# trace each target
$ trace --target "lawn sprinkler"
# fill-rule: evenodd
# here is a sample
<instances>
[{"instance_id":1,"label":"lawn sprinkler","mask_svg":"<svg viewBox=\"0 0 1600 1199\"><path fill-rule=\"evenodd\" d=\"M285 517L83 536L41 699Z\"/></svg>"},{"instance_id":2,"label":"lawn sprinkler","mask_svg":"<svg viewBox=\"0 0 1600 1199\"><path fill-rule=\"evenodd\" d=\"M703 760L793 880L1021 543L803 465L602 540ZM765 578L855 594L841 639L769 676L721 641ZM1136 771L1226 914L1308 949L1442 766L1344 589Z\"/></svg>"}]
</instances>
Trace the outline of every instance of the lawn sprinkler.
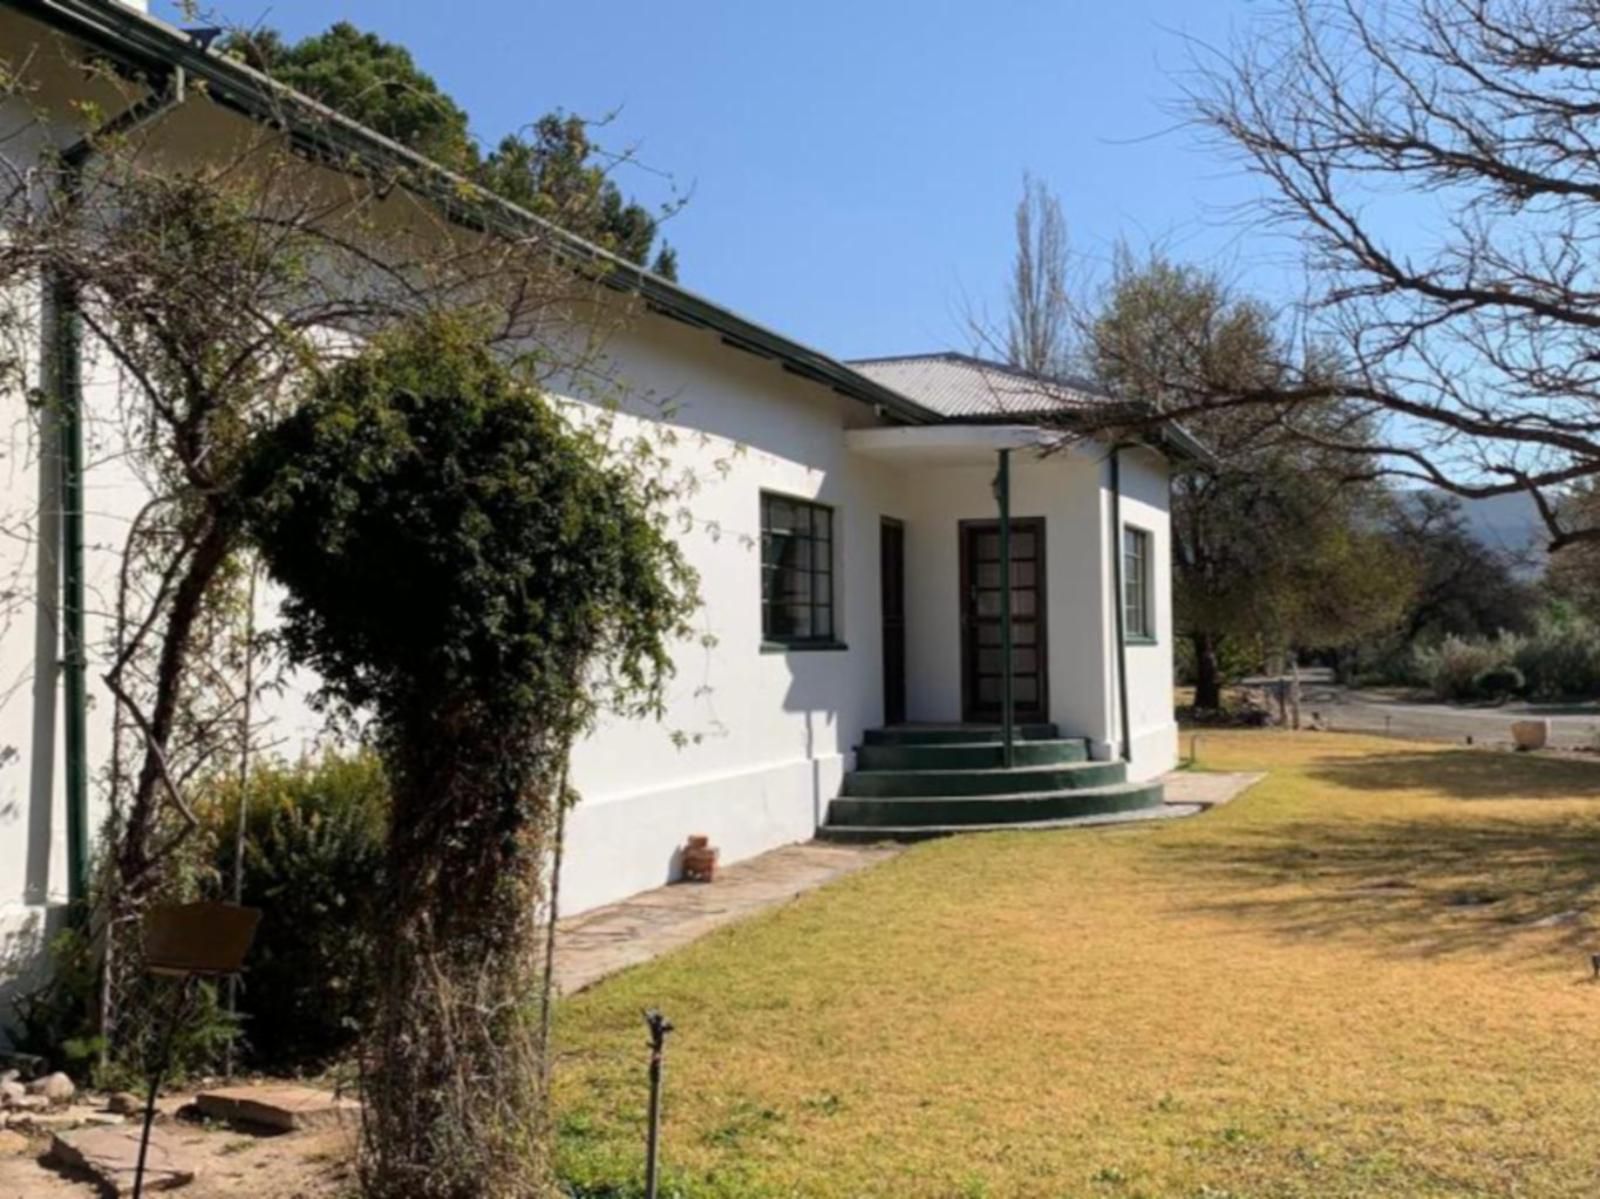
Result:
<instances>
[{"instance_id":1,"label":"lawn sprinkler","mask_svg":"<svg viewBox=\"0 0 1600 1199\"><path fill-rule=\"evenodd\" d=\"M660 1106L665 1038L675 1027L659 1010L649 1009L644 1012L644 1019L650 1033L649 1094L645 1199L657 1199L659 1138L661 1110Z\"/></svg>"},{"instance_id":2,"label":"lawn sprinkler","mask_svg":"<svg viewBox=\"0 0 1600 1199\"><path fill-rule=\"evenodd\" d=\"M145 966L149 974L180 978L180 993L148 1080L147 1095L132 1193L133 1199L141 1198L150 1136L159 1089L170 1062L178 1030L189 1009L198 982L202 979L219 979L239 973L262 915L259 909L214 902L155 905L146 913L143 924Z\"/></svg>"}]
</instances>

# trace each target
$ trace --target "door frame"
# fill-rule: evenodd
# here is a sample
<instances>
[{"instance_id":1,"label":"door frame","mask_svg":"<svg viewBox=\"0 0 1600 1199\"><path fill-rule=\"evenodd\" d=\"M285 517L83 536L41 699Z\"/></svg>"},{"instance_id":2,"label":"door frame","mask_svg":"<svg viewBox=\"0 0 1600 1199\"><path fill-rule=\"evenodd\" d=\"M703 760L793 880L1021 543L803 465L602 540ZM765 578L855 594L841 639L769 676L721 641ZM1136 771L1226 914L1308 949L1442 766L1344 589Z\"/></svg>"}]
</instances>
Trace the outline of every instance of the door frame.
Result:
<instances>
[{"instance_id":1,"label":"door frame","mask_svg":"<svg viewBox=\"0 0 1600 1199\"><path fill-rule=\"evenodd\" d=\"M973 692L972 656L976 651L974 627L968 616L970 574L969 533L981 529L999 530L999 518L972 518L958 520L958 629L960 662L961 710L963 722L987 722L979 713ZM1038 716L1031 719L1046 723L1049 712L1049 643L1046 518L1042 516L1014 517L1010 521L1013 536L1019 531L1034 531L1036 542L1037 649L1039 654L1038 689Z\"/></svg>"},{"instance_id":2,"label":"door frame","mask_svg":"<svg viewBox=\"0 0 1600 1199\"><path fill-rule=\"evenodd\" d=\"M907 714L907 667L906 574L905 522L897 518L880 514L879 544L880 621L881 651L880 655L883 702L883 720L885 725L904 722ZM885 551L885 532L891 529L898 535L899 561L898 565L899 613L898 635L899 653L898 719L893 719L893 709L891 704L889 627L888 614L888 581L883 570Z\"/></svg>"}]
</instances>

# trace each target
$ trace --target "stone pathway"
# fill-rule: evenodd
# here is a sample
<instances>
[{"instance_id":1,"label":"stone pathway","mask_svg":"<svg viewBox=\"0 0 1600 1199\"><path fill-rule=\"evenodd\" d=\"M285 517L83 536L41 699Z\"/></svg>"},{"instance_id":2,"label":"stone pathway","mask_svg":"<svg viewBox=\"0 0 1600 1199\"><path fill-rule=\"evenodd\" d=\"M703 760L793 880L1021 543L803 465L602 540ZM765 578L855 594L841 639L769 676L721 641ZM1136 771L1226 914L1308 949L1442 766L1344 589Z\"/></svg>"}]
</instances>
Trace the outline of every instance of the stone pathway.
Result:
<instances>
[{"instance_id":1,"label":"stone pathway","mask_svg":"<svg viewBox=\"0 0 1600 1199\"><path fill-rule=\"evenodd\" d=\"M1265 773L1244 773L1212 772L1200 770L1172 771L1163 777L1166 805L1198 805L1203 809L1222 805L1231 801L1266 777Z\"/></svg>"},{"instance_id":2,"label":"stone pathway","mask_svg":"<svg viewBox=\"0 0 1600 1199\"><path fill-rule=\"evenodd\" d=\"M894 844L853 845L810 842L783 847L719 870L715 884L675 883L557 923L556 988L561 995L572 995L613 974L693 942L713 930L787 902L811 890L896 856L906 846ZM1182 818L1231 801L1265 776L1261 774L1177 771L1165 776L1166 802L1161 808L1051 822L1049 827L1091 827Z\"/></svg>"},{"instance_id":3,"label":"stone pathway","mask_svg":"<svg viewBox=\"0 0 1600 1199\"><path fill-rule=\"evenodd\" d=\"M640 964L694 941L715 929L783 903L827 883L893 857L904 848L896 845L849 846L808 842L780 848L720 869L713 884L676 883L557 922L556 986L559 993L567 996L627 967Z\"/></svg>"}]
</instances>

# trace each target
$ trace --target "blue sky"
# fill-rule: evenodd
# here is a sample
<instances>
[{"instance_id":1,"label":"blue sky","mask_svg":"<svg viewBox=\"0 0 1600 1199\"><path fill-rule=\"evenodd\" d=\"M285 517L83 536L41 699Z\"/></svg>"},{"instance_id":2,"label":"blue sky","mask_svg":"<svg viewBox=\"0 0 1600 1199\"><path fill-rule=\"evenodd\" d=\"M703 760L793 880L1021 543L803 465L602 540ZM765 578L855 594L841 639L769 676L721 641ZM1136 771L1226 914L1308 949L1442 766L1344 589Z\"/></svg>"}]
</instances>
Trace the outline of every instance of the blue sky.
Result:
<instances>
[{"instance_id":1,"label":"blue sky","mask_svg":"<svg viewBox=\"0 0 1600 1199\"><path fill-rule=\"evenodd\" d=\"M215 14L230 25L271 24L296 37L343 18L402 43L472 115L475 133L487 143L557 105L590 117L621 110L600 136L610 147L634 147L651 170L627 169L618 177L626 190L657 202L671 195L662 171L693 195L667 226L685 285L839 357L970 347L964 313L983 308L998 317L1011 248L1011 214L1027 169L1059 193L1085 270L1104 262L1117 238L1219 266L1240 283L1282 297L1294 290L1281 245L1250 227L1237 210L1257 186L1175 121L1171 108L1191 55L1184 36L1221 45L1260 8L1246 0L1153 0L957 3L946 0L819 0L803 5L726 0L614 0L603 5L487 0L452 4L359 0L224 0ZM173 19L173 5L157 3L156 14Z\"/></svg>"}]
</instances>

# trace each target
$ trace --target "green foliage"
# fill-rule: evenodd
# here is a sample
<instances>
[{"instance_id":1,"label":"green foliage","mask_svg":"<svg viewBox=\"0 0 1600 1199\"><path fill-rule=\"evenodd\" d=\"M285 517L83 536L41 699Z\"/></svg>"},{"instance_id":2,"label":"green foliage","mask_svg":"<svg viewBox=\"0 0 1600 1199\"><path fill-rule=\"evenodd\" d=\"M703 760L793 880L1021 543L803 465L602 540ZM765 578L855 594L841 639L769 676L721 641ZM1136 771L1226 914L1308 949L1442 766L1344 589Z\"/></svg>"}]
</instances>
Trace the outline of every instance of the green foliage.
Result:
<instances>
[{"instance_id":1,"label":"green foliage","mask_svg":"<svg viewBox=\"0 0 1600 1199\"><path fill-rule=\"evenodd\" d=\"M1443 639L1438 645L1418 650L1416 654L1416 670L1438 698L1454 701L1465 701L1479 698L1478 680L1491 672L1503 669L1509 665L1516 648L1512 641L1504 638L1470 640L1452 635Z\"/></svg>"},{"instance_id":2,"label":"green foliage","mask_svg":"<svg viewBox=\"0 0 1600 1199\"><path fill-rule=\"evenodd\" d=\"M1454 701L1489 699L1524 693L1536 699L1585 698L1600 695L1600 626L1555 604L1540 616L1529 634L1502 632L1492 637L1467 638L1452 636L1413 648L1406 680L1426 686L1439 698Z\"/></svg>"},{"instance_id":3,"label":"green foliage","mask_svg":"<svg viewBox=\"0 0 1600 1199\"><path fill-rule=\"evenodd\" d=\"M1593 697L1600 694L1600 627L1592 620L1556 606L1547 611L1537 622L1532 632L1521 638L1513 655L1513 662L1525 677L1529 692L1539 698Z\"/></svg>"},{"instance_id":4,"label":"green foliage","mask_svg":"<svg viewBox=\"0 0 1600 1199\"><path fill-rule=\"evenodd\" d=\"M1520 693L1526 685L1523 673L1514 665L1506 664L1493 667L1479 674L1473 681L1473 690L1479 698L1501 701Z\"/></svg>"},{"instance_id":5,"label":"green foliage","mask_svg":"<svg viewBox=\"0 0 1600 1199\"><path fill-rule=\"evenodd\" d=\"M251 65L341 113L458 172L554 224L670 279L677 279L677 252L663 241L657 249L658 218L638 202L626 199L609 175L604 152L592 140L589 123L576 116L552 111L531 124L529 134L507 134L489 154L482 155L469 129L469 115L416 63L407 49L340 21L323 33L289 44L271 28L230 37L227 48Z\"/></svg>"},{"instance_id":6,"label":"green foliage","mask_svg":"<svg viewBox=\"0 0 1600 1199\"><path fill-rule=\"evenodd\" d=\"M140 974L130 984L125 1000L128 1014L115 1042L109 1044L98 1034L95 1010L99 989L98 958L90 939L70 928L55 935L49 947L49 971L41 985L16 995L8 1028L12 1045L19 1051L37 1055L79 1080L107 1090L136 1088L158 1056L180 993L174 979ZM166 1077L174 1083L217 1071L237 1026L224 1009L214 985L197 985L173 1037Z\"/></svg>"},{"instance_id":7,"label":"green foliage","mask_svg":"<svg viewBox=\"0 0 1600 1199\"><path fill-rule=\"evenodd\" d=\"M475 165L478 156L469 132L467 115L430 75L418 67L407 49L340 21L321 34L287 44L275 30L265 29L233 35L225 47L253 66L335 110L452 169L467 170Z\"/></svg>"},{"instance_id":8,"label":"green foliage","mask_svg":"<svg viewBox=\"0 0 1600 1199\"><path fill-rule=\"evenodd\" d=\"M596 433L575 425L494 354L470 320L437 316L378 338L363 353L314 380L300 408L261 443L252 470L251 528L271 573L288 589L283 635L293 661L320 674L329 699L368 711L393 791L375 977L378 999L369 1048L365 1172L368 1193L388 1199L506 1199L545 1194L544 1064L528 1009L538 945L531 916L540 899L547 830L565 797L565 765L572 741L605 709L632 715L659 714L674 640L688 634L696 581L668 530L663 506L674 493L656 477L653 455L617 455Z\"/></svg>"},{"instance_id":9,"label":"green foliage","mask_svg":"<svg viewBox=\"0 0 1600 1199\"><path fill-rule=\"evenodd\" d=\"M1172 512L1175 617L1180 635L1206 645L1193 653L1199 707L1215 707L1229 640L1243 639L1267 649L1341 647L1375 635L1397 623L1415 586L1413 568L1377 530L1385 497L1372 486L1348 482L1349 460L1318 449L1317 431L1335 428L1344 442L1360 434L1361 420L1336 401L1298 410L1293 431L1273 413L1233 408L1202 412L1187 421L1215 455L1215 463L1189 465L1174 478ZM1208 399L1269 386L1284 371L1290 348L1280 343L1270 309L1232 294L1216 274L1154 256L1140 263L1124 252L1118 258L1110 291L1091 328L1089 351L1093 373L1119 396L1165 411L1187 411Z\"/></svg>"},{"instance_id":10,"label":"green foliage","mask_svg":"<svg viewBox=\"0 0 1600 1199\"><path fill-rule=\"evenodd\" d=\"M253 769L248 780L242 901L264 912L239 997L245 1060L255 1067L278 1072L320 1066L348 1048L368 1022L374 1003L373 961L383 883L383 851L390 796L381 763L373 753L331 755L293 764L267 764ZM236 781L224 784L204 814L218 878L231 898L240 791Z\"/></svg>"},{"instance_id":11,"label":"green foliage","mask_svg":"<svg viewBox=\"0 0 1600 1199\"><path fill-rule=\"evenodd\" d=\"M377 341L368 352L319 379L304 405L263 441L254 466L254 530L272 574L289 588L283 633L292 659L316 670L333 698L375 711L391 732L471 719L520 725L532 716L561 720L563 735L575 735L606 705L636 716L659 711L661 681L671 670L669 641L686 633L696 583L657 509L666 492L627 462L613 461L600 438L573 425L489 352L470 322L437 318ZM603 669L586 678L591 661Z\"/></svg>"},{"instance_id":12,"label":"green foliage","mask_svg":"<svg viewBox=\"0 0 1600 1199\"><path fill-rule=\"evenodd\" d=\"M1538 610L1538 588L1518 578L1508 557L1482 544L1470 530L1458 499L1425 492L1402 493L1388 509L1386 535L1400 555L1413 565L1417 586L1398 632L1401 645L1448 635L1491 637L1502 630L1525 632L1531 628Z\"/></svg>"},{"instance_id":13,"label":"green foliage","mask_svg":"<svg viewBox=\"0 0 1600 1199\"><path fill-rule=\"evenodd\" d=\"M553 113L540 118L533 126L531 136L509 135L486 157L479 177L487 188L557 225L640 265L648 262L657 231L657 221L642 205L626 200L599 160L586 122L574 115ZM651 267L668 279L676 279L676 252L663 243Z\"/></svg>"}]
</instances>

